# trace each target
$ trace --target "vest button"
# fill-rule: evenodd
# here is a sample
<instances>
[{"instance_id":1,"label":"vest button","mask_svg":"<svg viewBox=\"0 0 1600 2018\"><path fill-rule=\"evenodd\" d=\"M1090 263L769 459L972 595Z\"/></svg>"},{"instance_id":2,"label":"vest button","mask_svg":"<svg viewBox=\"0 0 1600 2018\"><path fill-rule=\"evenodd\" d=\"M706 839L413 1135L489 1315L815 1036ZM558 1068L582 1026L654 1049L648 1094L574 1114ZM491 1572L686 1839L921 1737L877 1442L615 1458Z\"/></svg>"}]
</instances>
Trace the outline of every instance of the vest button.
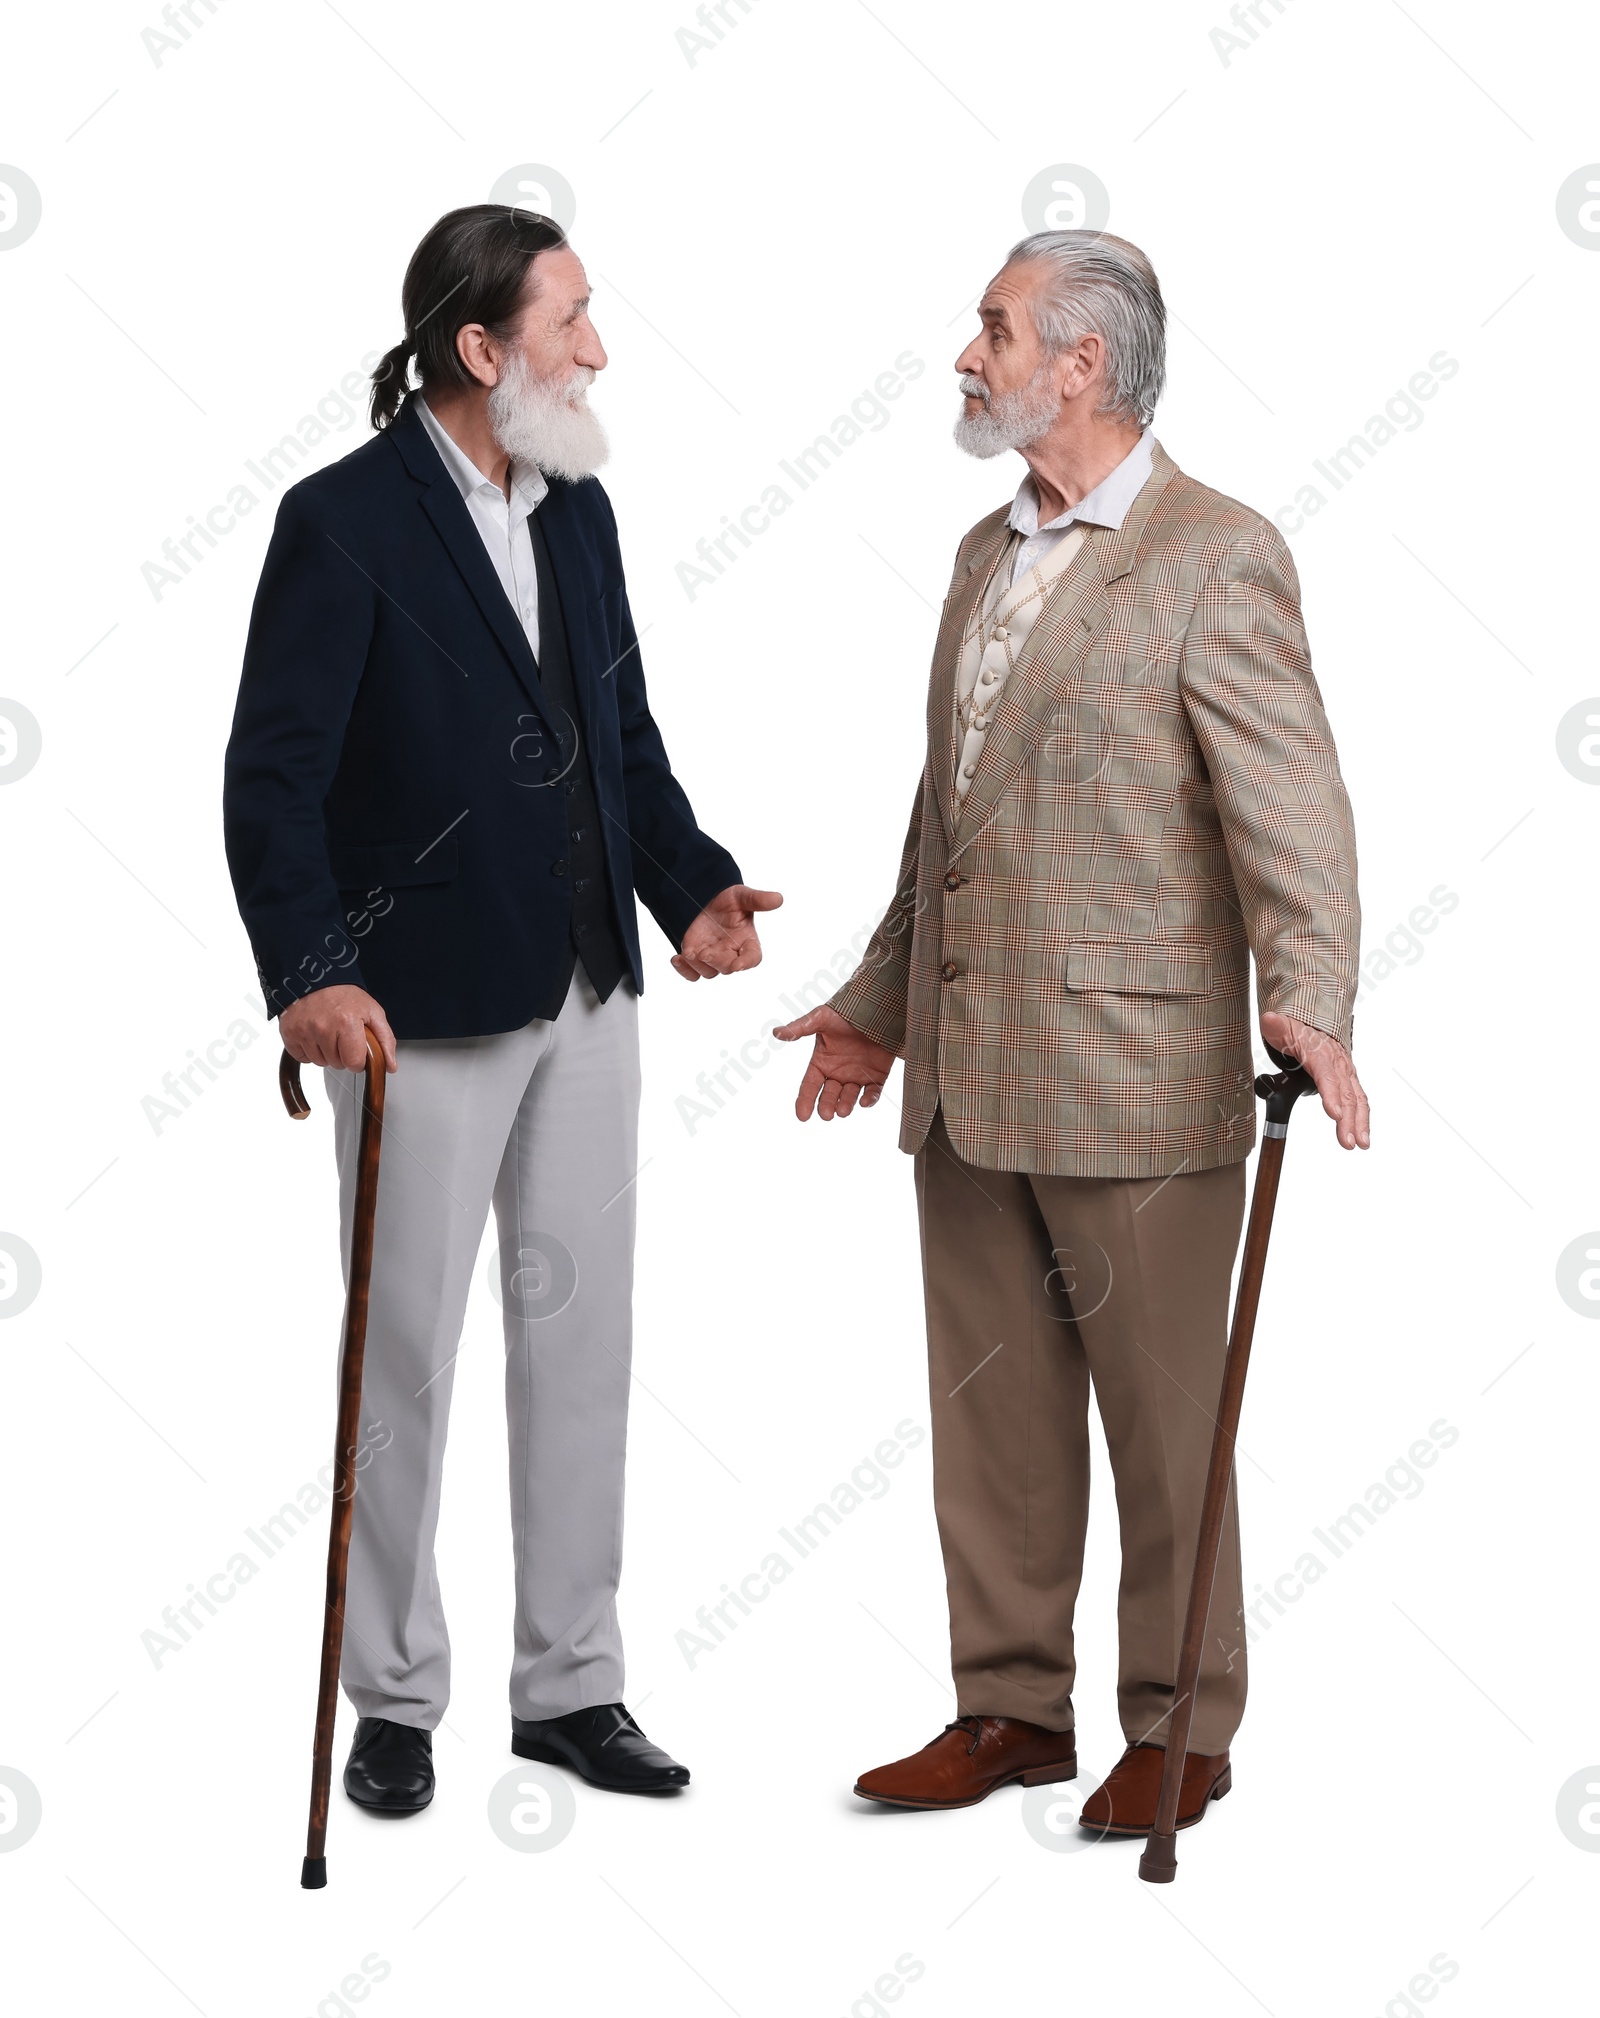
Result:
<instances>
[{"instance_id":1,"label":"vest button","mask_svg":"<svg viewBox=\"0 0 1600 2018\"><path fill-rule=\"evenodd\" d=\"M957 963L948 960L943 966L941 970L943 978L948 982L956 979L960 971Z\"/></svg>"}]
</instances>

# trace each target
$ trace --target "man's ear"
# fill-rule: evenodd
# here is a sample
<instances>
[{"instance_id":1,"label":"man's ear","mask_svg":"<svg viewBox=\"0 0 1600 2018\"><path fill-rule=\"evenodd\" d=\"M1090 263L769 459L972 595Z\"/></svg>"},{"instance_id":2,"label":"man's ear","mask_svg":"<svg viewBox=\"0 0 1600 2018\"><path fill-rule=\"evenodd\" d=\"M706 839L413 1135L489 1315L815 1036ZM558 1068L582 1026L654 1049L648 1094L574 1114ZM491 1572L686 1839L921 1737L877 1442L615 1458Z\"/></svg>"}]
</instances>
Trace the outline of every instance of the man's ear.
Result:
<instances>
[{"instance_id":1,"label":"man's ear","mask_svg":"<svg viewBox=\"0 0 1600 2018\"><path fill-rule=\"evenodd\" d=\"M462 326L456 333L455 345L459 359L474 382L491 389L498 381L499 372L491 354L493 342L483 325L474 323Z\"/></svg>"},{"instance_id":2,"label":"man's ear","mask_svg":"<svg viewBox=\"0 0 1600 2018\"><path fill-rule=\"evenodd\" d=\"M1082 360L1075 382L1077 390L1082 390L1092 383L1103 368L1105 361L1105 345L1103 339L1095 332L1087 332L1077 348L1077 354Z\"/></svg>"}]
</instances>

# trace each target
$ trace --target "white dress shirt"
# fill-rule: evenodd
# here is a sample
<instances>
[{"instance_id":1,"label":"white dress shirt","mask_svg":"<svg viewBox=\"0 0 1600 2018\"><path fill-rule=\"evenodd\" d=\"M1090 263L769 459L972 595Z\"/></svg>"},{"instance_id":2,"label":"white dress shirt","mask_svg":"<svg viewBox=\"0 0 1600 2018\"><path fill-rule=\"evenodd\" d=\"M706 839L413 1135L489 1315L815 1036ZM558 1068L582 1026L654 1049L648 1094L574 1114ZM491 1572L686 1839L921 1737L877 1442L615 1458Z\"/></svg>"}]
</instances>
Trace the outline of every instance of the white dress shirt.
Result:
<instances>
[{"instance_id":1,"label":"white dress shirt","mask_svg":"<svg viewBox=\"0 0 1600 2018\"><path fill-rule=\"evenodd\" d=\"M510 465L511 498L473 463L418 395L416 401L419 417L459 489L504 590L523 627L536 661L539 653L538 588L528 519L549 491L544 475L536 466L516 461Z\"/></svg>"},{"instance_id":2,"label":"white dress shirt","mask_svg":"<svg viewBox=\"0 0 1600 2018\"><path fill-rule=\"evenodd\" d=\"M1007 521L1012 530L1023 535L1012 557L1010 580L1013 585L1051 550L1067 530L1079 522L1119 529L1133 502L1153 470L1154 436L1147 426L1134 448L1102 481L1078 503L1042 527L1038 520L1039 500L1032 473L1026 475L1017 492Z\"/></svg>"}]
</instances>

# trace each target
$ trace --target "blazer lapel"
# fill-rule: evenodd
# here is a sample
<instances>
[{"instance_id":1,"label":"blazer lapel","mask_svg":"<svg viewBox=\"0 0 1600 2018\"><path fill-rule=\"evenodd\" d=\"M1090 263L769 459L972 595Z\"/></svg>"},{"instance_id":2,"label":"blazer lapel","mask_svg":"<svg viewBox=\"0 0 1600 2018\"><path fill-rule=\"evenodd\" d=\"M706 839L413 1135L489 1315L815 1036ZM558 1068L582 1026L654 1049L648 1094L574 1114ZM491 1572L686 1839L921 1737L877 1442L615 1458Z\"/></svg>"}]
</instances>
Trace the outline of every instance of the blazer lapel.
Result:
<instances>
[{"instance_id":1,"label":"blazer lapel","mask_svg":"<svg viewBox=\"0 0 1600 2018\"><path fill-rule=\"evenodd\" d=\"M391 426L390 437L412 475L427 486L419 500L490 628L530 696L550 726L555 727L540 684L536 662L525 632L500 582L462 496L417 417L407 412Z\"/></svg>"},{"instance_id":2,"label":"blazer lapel","mask_svg":"<svg viewBox=\"0 0 1600 2018\"><path fill-rule=\"evenodd\" d=\"M930 772L947 840L953 837L955 826L953 794L955 684L961 640L993 570L1009 539L1008 505L975 527L971 551L967 554L962 577L954 583L946 601L934 650L927 711Z\"/></svg>"},{"instance_id":3,"label":"blazer lapel","mask_svg":"<svg viewBox=\"0 0 1600 2018\"><path fill-rule=\"evenodd\" d=\"M571 673L584 729L591 730L594 699L592 655L589 648L591 608L601 588L593 550L585 538L575 502L575 487L560 479L551 479L549 493L538 512L562 609Z\"/></svg>"},{"instance_id":4,"label":"blazer lapel","mask_svg":"<svg viewBox=\"0 0 1600 2018\"><path fill-rule=\"evenodd\" d=\"M1067 568L1048 597L995 711L976 770L953 829L953 855L965 847L991 818L998 803L1056 714L1109 618L1109 586L1131 571L1150 520L1177 469L1157 443L1152 473L1130 509L1120 529L1092 528L1087 549ZM1077 764L1077 753L1066 752L1067 762Z\"/></svg>"}]
</instances>

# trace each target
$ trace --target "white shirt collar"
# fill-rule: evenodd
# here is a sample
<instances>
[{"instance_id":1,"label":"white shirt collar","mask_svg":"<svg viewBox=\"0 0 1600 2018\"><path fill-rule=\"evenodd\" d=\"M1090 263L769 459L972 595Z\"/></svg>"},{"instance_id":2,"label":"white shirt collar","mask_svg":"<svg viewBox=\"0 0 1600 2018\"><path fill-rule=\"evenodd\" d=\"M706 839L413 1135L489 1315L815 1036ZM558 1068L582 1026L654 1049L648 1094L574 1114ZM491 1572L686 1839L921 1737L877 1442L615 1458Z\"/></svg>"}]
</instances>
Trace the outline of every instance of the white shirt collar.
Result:
<instances>
[{"instance_id":1,"label":"white shirt collar","mask_svg":"<svg viewBox=\"0 0 1600 2018\"><path fill-rule=\"evenodd\" d=\"M1132 450L1103 480L1076 505L1041 528L1038 519L1038 495L1031 472L1025 476L1017 492L1007 521L1010 528L1030 538L1042 531L1059 531L1081 521L1119 530L1132 504L1152 472L1155 444L1152 430L1147 427Z\"/></svg>"},{"instance_id":2,"label":"white shirt collar","mask_svg":"<svg viewBox=\"0 0 1600 2018\"><path fill-rule=\"evenodd\" d=\"M444 428L421 395L415 396L419 418L465 500L485 490L505 504L505 495L492 480L484 474ZM518 461L510 465L512 495L526 514L534 511L548 493L548 484L542 472L534 465Z\"/></svg>"}]
</instances>

